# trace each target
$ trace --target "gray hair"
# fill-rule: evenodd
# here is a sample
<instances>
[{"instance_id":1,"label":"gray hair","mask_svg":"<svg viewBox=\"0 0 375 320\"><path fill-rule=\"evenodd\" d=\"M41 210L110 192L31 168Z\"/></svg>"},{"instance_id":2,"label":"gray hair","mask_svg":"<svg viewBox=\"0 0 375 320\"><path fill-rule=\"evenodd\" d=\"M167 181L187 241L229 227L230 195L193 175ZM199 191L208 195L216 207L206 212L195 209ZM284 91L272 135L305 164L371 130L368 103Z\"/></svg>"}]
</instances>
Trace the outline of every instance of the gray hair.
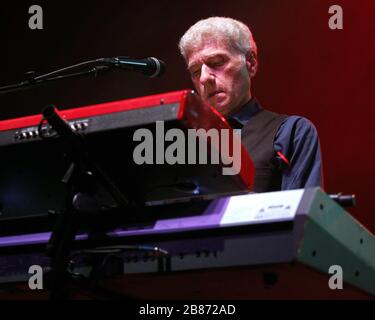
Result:
<instances>
[{"instance_id":1,"label":"gray hair","mask_svg":"<svg viewBox=\"0 0 375 320\"><path fill-rule=\"evenodd\" d=\"M179 49L186 62L189 52L199 47L204 40L208 38L213 38L222 39L228 42L233 49L238 51L246 56L250 51L257 57L257 47L250 30L245 24L235 19L224 17L211 17L199 21L189 28L181 38L179 44Z\"/></svg>"}]
</instances>

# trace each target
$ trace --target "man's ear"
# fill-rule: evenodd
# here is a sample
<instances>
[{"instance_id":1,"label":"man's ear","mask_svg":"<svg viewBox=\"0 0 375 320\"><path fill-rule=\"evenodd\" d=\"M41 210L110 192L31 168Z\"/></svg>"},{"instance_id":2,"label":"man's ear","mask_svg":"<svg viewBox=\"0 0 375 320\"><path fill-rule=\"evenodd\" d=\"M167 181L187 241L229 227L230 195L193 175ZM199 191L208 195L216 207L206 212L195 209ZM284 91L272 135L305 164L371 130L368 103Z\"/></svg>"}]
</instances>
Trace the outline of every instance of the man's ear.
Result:
<instances>
[{"instance_id":1,"label":"man's ear","mask_svg":"<svg viewBox=\"0 0 375 320\"><path fill-rule=\"evenodd\" d=\"M254 77L257 71L258 67L258 63L257 58L255 53L251 51L250 53L246 55L246 65L249 73L251 77Z\"/></svg>"}]
</instances>

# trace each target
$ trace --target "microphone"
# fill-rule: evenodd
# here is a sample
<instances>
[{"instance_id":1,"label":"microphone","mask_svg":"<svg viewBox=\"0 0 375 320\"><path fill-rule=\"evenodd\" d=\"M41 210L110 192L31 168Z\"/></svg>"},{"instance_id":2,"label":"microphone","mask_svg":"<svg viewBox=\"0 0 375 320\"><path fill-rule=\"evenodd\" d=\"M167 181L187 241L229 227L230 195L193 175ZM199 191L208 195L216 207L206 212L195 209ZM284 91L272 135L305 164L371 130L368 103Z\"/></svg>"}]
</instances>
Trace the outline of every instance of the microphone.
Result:
<instances>
[{"instance_id":1,"label":"microphone","mask_svg":"<svg viewBox=\"0 0 375 320\"><path fill-rule=\"evenodd\" d=\"M149 57L144 59L134 59L127 57L114 57L112 58L106 58L98 59L97 61L109 66L113 66L119 68L130 71L136 71L140 72L145 75L152 78L160 76L165 73L166 66L163 61L153 57Z\"/></svg>"}]
</instances>

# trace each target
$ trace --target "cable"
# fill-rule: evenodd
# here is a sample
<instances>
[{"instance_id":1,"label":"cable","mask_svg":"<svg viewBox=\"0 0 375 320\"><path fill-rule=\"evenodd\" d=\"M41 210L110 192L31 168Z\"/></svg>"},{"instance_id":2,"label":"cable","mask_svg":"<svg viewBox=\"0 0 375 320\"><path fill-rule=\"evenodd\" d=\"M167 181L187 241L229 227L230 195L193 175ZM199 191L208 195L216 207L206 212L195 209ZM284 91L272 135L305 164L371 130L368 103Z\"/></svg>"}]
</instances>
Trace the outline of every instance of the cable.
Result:
<instances>
[{"instance_id":1,"label":"cable","mask_svg":"<svg viewBox=\"0 0 375 320\"><path fill-rule=\"evenodd\" d=\"M94 249L85 249L78 252L75 255L95 253L101 254L105 253L110 254L116 253L120 253L124 251L150 251L155 253L159 253L163 255L169 255L169 253L165 250L158 247L133 245L134 246L126 245L117 245L115 246L108 246L98 247Z\"/></svg>"},{"instance_id":2,"label":"cable","mask_svg":"<svg viewBox=\"0 0 375 320\"><path fill-rule=\"evenodd\" d=\"M95 60L91 60L82 62L71 66L62 68L36 77L32 78L33 81L42 80L45 78L49 78L51 76L62 73L69 70L84 66L92 64L95 64L101 61L103 59L97 59ZM28 81L30 81L29 79Z\"/></svg>"}]
</instances>

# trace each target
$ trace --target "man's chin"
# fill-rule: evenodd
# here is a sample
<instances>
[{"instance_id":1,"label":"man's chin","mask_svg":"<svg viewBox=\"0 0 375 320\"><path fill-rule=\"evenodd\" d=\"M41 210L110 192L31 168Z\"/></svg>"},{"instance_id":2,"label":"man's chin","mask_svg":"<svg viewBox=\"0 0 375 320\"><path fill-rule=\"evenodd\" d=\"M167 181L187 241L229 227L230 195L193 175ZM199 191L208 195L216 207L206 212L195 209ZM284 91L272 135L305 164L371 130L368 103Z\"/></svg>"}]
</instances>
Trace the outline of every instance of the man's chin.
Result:
<instances>
[{"instance_id":1,"label":"man's chin","mask_svg":"<svg viewBox=\"0 0 375 320\"><path fill-rule=\"evenodd\" d=\"M215 102L210 103L213 107L223 115L225 115L227 114L229 110L228 109L228 103L227 105L226 101L220 102L215 101Z\"/></svg>"}]
</instances>

